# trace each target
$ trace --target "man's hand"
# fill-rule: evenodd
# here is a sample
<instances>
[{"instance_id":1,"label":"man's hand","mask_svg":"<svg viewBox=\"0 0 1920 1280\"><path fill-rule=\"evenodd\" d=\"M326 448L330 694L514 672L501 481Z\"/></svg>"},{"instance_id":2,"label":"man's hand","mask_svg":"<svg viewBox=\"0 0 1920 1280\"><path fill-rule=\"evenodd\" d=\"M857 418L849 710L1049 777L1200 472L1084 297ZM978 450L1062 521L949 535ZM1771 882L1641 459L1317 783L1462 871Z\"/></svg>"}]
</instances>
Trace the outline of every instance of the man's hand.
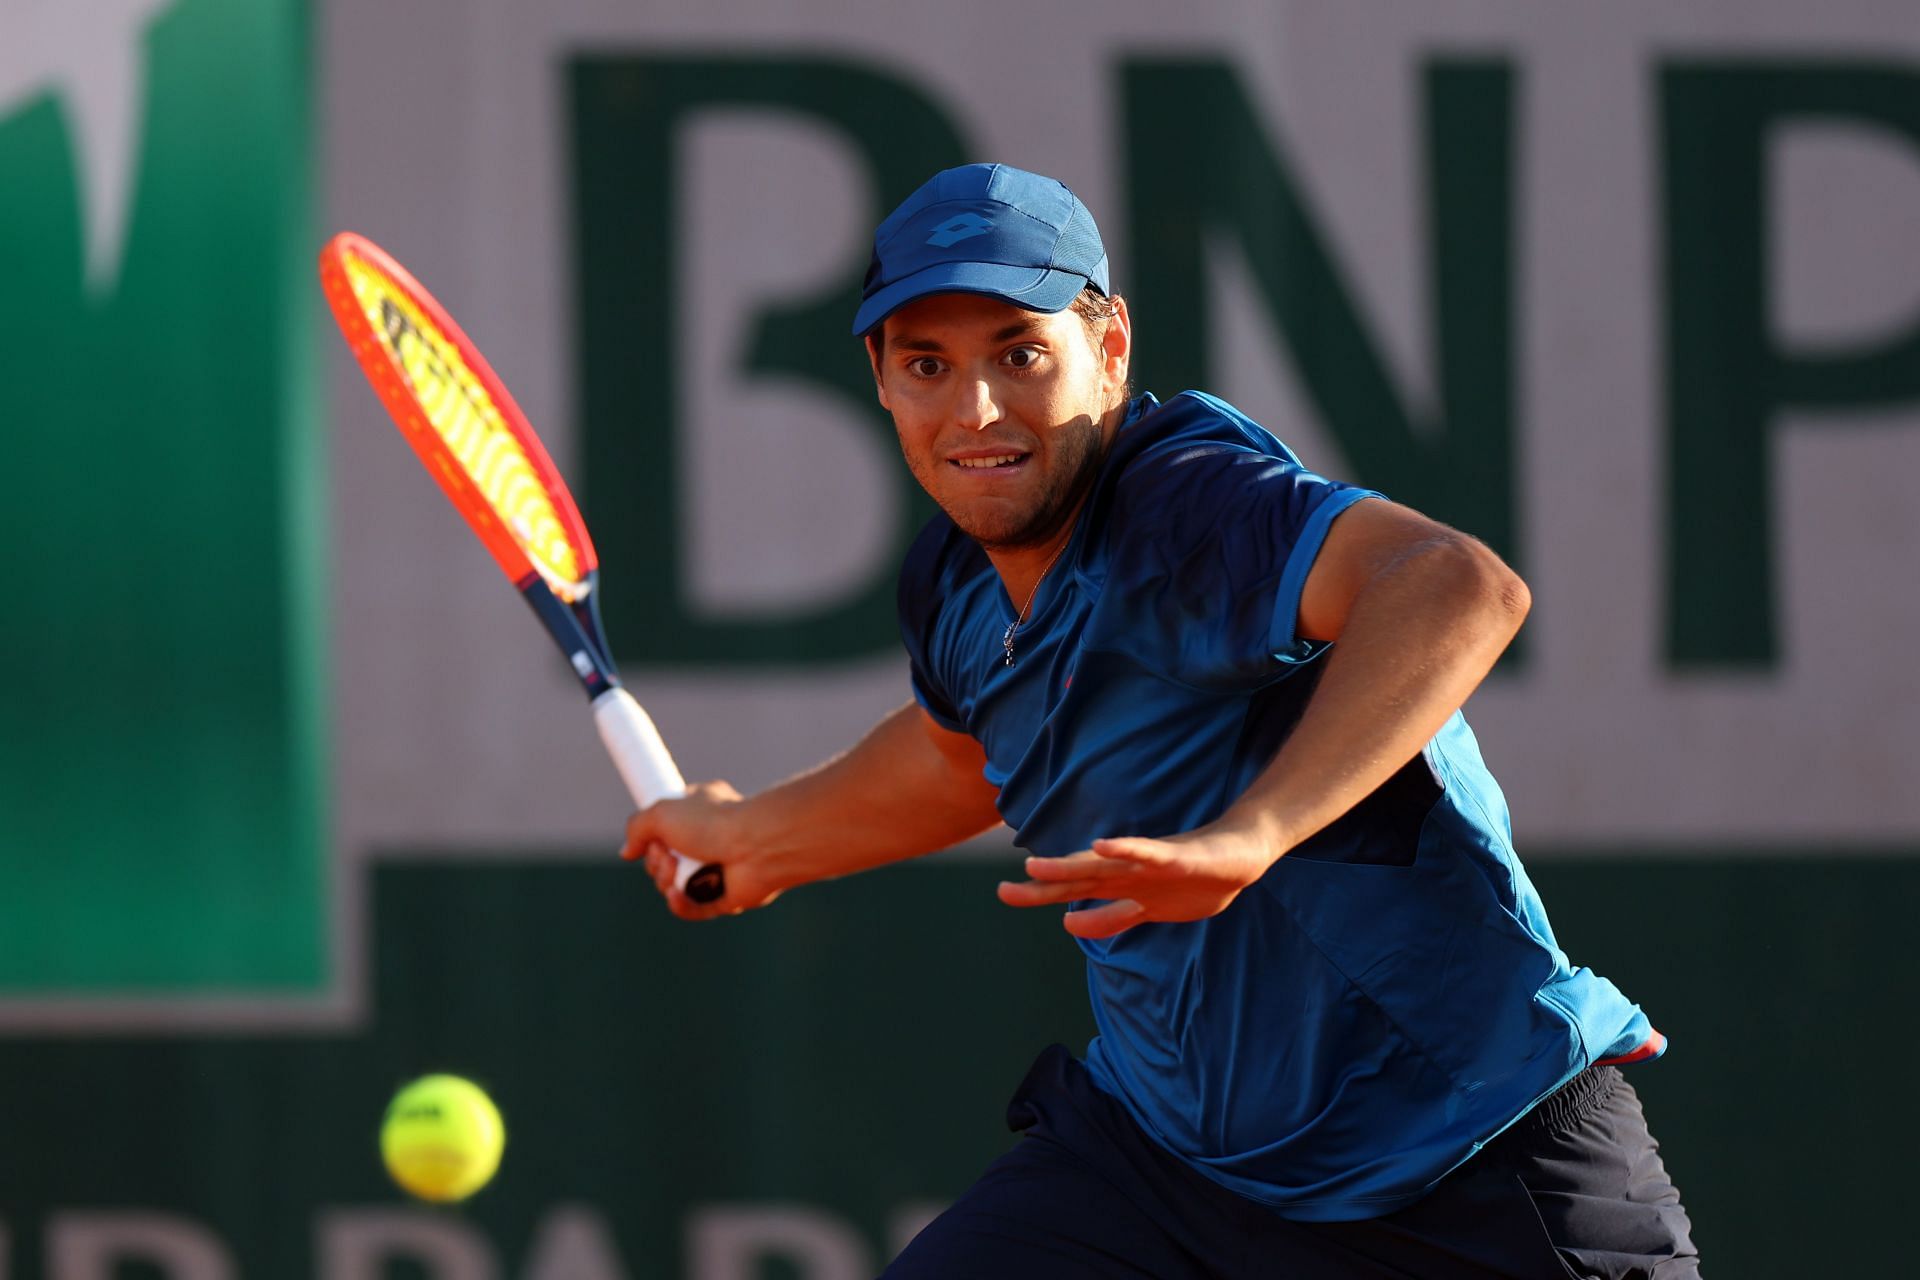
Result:
<instances>
[{"instance_id":1,"label":"man's hand","mask_svg":"<svg viewBox=\"0 0 1920 1280\"><path fill-rule=\"evenodd\" d=\"M682 798L654 804L629 819L622 857L643 861L671 912L685 920L704 920L765 906L785 890L933 852L978 834L997 823L996 790L983 776L985 754L973 738L941 727L917 703L909 702L887 715L849 751L745 799L725 781L697 784ZM676 850L699 863L724 866L725 894L716 903L696 904L673 886L676 865L668 850Z\"/></svg>"},{"instance_id":2,"label":"man's hand","mask_svg":"<svg viewBox=\"0 0 1920 1280\"><path fill-rule=\"evenodd\" d=\"M1163 839L1124 837L1095 840L1092 849L1060 857L1029 857L1024 865L1030 880L999 884L998 898L1010 906L1031 907L1088 899L1103 900L1100 905L1066 913L1062 922L1069 933L1082 938L1106 938L1142 922L1194 921L1218 914L1272 865L1280 851L1272 840L1248 829L1222 828L1217 825Z\"/></svg>"},{"instance_id":3,"label":"man's hand","mask_svg":"<svg viewBox=\"0 0 1920 1280\"><path fill-rule=\"evenodd\" d=\"M681 799L660 801L630 817L621 856L630 861L641 860L672 913L685 920L703 920L740 913L770 903L789 885L777 883L752 849L742 848L731 822L743 797L729 784L722 781L695 784ZM678 865L669 850L678 850L702 864L719 863L725 867L725 893L717 902L696 904L674 885Z\"/></svg>"}]
</instances>

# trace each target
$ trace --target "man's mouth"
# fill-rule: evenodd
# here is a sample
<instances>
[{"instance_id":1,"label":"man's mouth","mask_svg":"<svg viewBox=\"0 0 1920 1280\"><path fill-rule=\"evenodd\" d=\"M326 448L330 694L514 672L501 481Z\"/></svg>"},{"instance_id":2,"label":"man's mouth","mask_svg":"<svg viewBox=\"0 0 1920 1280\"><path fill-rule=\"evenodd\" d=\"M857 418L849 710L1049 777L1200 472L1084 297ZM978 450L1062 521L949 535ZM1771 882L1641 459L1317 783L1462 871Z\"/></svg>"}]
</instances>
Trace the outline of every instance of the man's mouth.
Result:
<instances>
[{"instance_id":1,"label":"man's mouth","mask_svg":"<svg viewBox=\"0 0 1920 1280\"><path fill-rule=\"evenodd\" d=\"M1009 467L1025 460L1029 455L1017 451L998 454L950 458L949 464L965 469L979 470Z\"/></svg>"}]
</instances>

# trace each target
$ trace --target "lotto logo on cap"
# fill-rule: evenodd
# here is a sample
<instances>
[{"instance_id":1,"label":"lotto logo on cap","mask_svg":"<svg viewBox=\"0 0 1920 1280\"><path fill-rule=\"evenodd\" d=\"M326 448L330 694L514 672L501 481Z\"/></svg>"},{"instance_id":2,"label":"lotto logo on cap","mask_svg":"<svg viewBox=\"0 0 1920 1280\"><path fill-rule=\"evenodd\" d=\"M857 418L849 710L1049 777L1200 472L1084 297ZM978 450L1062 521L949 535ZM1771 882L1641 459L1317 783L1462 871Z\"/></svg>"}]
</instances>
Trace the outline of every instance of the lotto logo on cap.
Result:
<instances>
[{"instance_id":1,"label":"lotto logo on cap","mask_svg":"<svg viewBox=\"0 0 1920 1280\"><path fill-rule=\"evenodd\" d=\"M987 294L1032 311L1062 311L1087 285L1109 293L1107 257L1093 216L1071 191L1059 181L1005 165L977 164L942 171L920 187L878 227L853 334L866 335L898 307L929 294L954 291Z\"/></svg>"},{"instance_id":2,"label":"lotto logo on cap","mask_svg":"<svg viewBox=\"0 0 1920 1280\"><path fill-rule=\"evenodd\" d=\"M949 247L961 240L986 233L992 229L992 222L983 216L969 213L957 216L936 229L926 243L943 247Z\"/></svg>"}]
</instances>

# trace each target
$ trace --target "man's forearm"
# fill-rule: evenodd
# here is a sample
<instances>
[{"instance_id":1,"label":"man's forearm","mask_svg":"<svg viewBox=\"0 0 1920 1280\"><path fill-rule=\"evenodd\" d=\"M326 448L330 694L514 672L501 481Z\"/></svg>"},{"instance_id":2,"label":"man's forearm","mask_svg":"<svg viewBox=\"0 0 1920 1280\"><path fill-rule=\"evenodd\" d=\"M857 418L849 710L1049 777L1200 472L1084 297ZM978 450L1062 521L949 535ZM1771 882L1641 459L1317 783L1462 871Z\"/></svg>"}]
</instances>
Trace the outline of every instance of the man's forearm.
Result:
<instances>
[{"instance_id":1,"label":"man's forearm","mask_svg":"<svg viewBox=\"0 0 1920 1280\"><path fill-rule=\"evenodd\" d=\"M910 703L883 719L853 748L818 767L750 797L737 808L735 836L740 846L756 850L779 879L795 885L839 876L938 850L979 834L998 822L994 790L980 774L976 763L945 752L929 737L922 710Z\"/></svg>"},{"instance_id":2,"label":"man's forearm","mask_svg":"<svg viewBox=\"0 0 1920 1280\"><path fill-rule=\"evenodd\" d=\"M1351 809L1417 753L1468 698L1517 631L1531 603L1525 585L1488 550L1472 540L1455 535L1419 544L1374 577L1358 594L1313 697L1278 755L1216 825L1257 830L1278 856Z\"/></svg>"}]
</instances>

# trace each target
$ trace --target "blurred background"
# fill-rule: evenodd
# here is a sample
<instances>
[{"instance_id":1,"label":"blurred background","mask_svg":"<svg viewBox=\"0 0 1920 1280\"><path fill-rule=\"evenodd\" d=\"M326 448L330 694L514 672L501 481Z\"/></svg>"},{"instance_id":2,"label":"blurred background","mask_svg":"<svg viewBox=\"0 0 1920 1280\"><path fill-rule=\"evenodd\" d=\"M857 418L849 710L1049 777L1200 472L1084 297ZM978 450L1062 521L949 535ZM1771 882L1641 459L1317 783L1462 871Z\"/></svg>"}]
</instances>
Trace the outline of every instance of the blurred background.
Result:
<instances>
[{"instance_id":1,"label":"blurred background","mask_svg":"<svg viewBox=\"0 0 1920 1280\"><path fill-rule=\"evenodd\" d=\"M1094 208L1137 322L1138 383L1164 396L1197 385L1234 399L1323 472L1376 487L1487 538L1529 577L1537 605L1514 653L1468 708L1567 951L1615 979L1673 1040L1667 1059L1632 1069L1713 1276L1790 1276L1813 1245L1831 1274L1903 1275L1906 1168L1920 1125L1902 1070L1918 1046L1911 915L1920 902L1920 589L1920 14L1908 0L1389 5L1339 0L910 4L889 0L0 0L0 543L11 551L0 599L0 1280L432 1277L436 1280L843 1280L868 1275L1006 1144L1002 1104L1038 1048L1089 1036L1079 956L1053 917L998 907L1004 841L793 894L765 913L684 927L615 856L626 806L567 670L388 423L328 322L312 265L327 233L353 228L384 244L450 307L511 386L576 488L600 548L613 647L689 774L758 787L816 761L908 696L890 610L895 561L924 513L847 330L874 222L933 170L987 158L1059 175ZM428 1069L473 1075L505 1111L510 1143L496 1183L455 1210L410 1206L384 1180L373 1136L392 1088Z\"/></svg>"}]
</instances>

